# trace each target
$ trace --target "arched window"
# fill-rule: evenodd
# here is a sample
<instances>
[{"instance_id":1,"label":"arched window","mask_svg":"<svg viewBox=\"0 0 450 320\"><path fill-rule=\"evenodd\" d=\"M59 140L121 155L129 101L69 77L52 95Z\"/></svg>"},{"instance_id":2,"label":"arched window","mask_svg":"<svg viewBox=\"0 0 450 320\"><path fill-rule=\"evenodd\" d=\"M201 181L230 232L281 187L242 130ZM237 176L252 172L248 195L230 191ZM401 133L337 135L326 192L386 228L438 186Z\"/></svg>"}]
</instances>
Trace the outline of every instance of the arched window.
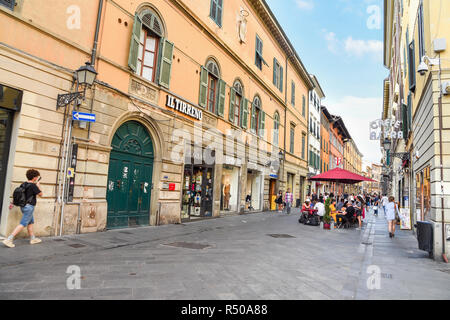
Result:
<instances>
[{"instance_id":1,"label":"arched window","mask_svg":"<svg viewBox=\"0 0 450 320\"><path fill-rule=\"evenodd\" d=\"M265 114L262 110L261 104L261 100L259 96L255 96L252 105L251 127L251 131L261 136L262 136L265 128Z\"/></svg>"},{"instance_id":2,"label":"arched window","mask_svg":"<svg viewBox=\"0 0 450 320\"><path fill-rule=\"evenodd\" d=\"M230 102L229 119L234 125L238 126L242 126L242 119L243 115L242 114L244 102L243 86L240 80L236 80L233 85L233 86L230 90Z\"/></svg>"},{"instance_id":3,"label":"arched window","mask_svg":"<svg viewBox=\"0 0 450 320\"><path fill-rule=\"evenodd\" d=\"M169 87L171 69L174 44L164 38L165 32L164 25L160 17L153 9L146 8L136 14L131 42L129 58L129 66L137 75L141 76L147 80L152 82L156 82L167 88ZM159 71L157 75L158 65L160 66Z\"/></svg>"},{"instance_id":4,"label":"arched window","mask_svg":"<svg viewBox=\"0 0 450 320\"><path fill-rule=\"evenodd\" d=\"M279 131L280 121L280 117L278 112L275 112L274 118L274 122L273 143L275 146L278 146L279 142Z\"/></svg>"},{"instance_id":5,"label":"arched window","mask_svg":"<svg viewBox=\"0 0 450 320\"><path fill-rule=\"evenodd\" d=\"M220 116L224 117L225 97L226 84L221 78L220 69L217 63L214 59L211 58L207 60L206 65L201 67L200 88L199 105L203 107L207 110Z\"/></svg>"}]
</instances>

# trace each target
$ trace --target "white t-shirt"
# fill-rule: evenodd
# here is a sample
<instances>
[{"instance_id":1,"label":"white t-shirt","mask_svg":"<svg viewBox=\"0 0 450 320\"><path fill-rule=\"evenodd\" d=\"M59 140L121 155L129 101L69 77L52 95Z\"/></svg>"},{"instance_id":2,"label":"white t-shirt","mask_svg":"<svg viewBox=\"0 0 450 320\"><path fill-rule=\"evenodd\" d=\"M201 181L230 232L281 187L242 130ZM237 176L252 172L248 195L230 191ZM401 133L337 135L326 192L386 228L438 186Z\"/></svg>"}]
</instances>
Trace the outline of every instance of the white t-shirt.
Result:
<instances>
[{"instance_id":1,"label":"white t-shirt","mask_svg":"<svg viewBox=\"0 0 450 320\"><path fill-rule=\"evenodd\" d=\"M317 214L320 216L324 216L325 211L325 207L323 203L319 202L314 206L315 211L316 210L318 210Z\"/></svg>"},{"instance_id":2,"label":"white t-shirt","mask_svg":"<svg viewBox=\"0 0 450 320\"><path fill-rule=\"evenodd\" d=\"M382 205L385 206L389 203L389 199L385 196L380 200L382 201Z\"/></svg>"}]
</instances>

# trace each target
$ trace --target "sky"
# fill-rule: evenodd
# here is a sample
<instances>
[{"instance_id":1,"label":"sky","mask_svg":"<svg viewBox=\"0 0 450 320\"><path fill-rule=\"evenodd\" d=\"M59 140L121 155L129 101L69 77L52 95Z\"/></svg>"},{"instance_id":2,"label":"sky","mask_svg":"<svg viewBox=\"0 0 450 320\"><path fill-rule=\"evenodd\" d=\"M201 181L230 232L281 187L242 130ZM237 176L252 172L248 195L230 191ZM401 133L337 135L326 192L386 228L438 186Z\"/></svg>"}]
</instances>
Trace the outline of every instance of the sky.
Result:
<instances>
[{"instance_id":1,"label":"sky","mask_svg":"<svg viewBox=\"0 0 450 320\"><path fill-rule=\"evenodd\" d=\"M382 157L379 142L370 140L369 133L369 123L380 118L382 109L383 93L383 81L388 75L388 71L383 65L383 0L266 0L269 6L299 55L308 72L316 76L326 96L322 103L328 109L331 114L341 116L348 130L359 150L364 156L364 164L379 163Z\"/></svg>"}]
</instances>

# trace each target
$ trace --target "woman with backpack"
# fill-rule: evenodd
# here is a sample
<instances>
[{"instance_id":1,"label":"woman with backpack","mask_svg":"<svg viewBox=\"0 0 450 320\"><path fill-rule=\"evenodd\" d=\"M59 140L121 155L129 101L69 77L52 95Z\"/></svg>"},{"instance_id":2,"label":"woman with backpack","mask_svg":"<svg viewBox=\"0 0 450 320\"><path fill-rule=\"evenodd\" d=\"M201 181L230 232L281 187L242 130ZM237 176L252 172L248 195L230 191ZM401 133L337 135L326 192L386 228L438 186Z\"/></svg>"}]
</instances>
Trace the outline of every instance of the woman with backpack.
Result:
<instances>
[{"instance_id":1,"label":"woman with backpack","mask_svg":"<svg viewBox=\"0 0 450 320\"><path fill-rule=\"evenodd\" d=\"M43 193L40 186L40 174L38 170L31 169L26 172L26 176L28 180L15 190L13 198L14 198L14 205L21 205L22 217L20 223L9 237L3 241L4 245L10 248L14 248L15 246L13 242L15 236L21 232L26 227L30 238L30 244L37 244L42 242L41 240L35 237L33 230L34 219L33 215L37 201L36 200L36 196L42 197ZM10 209L12 209L12 205L10 205ZM21 200L22 197L25 201Z\"/></svg>"}]
</instances>

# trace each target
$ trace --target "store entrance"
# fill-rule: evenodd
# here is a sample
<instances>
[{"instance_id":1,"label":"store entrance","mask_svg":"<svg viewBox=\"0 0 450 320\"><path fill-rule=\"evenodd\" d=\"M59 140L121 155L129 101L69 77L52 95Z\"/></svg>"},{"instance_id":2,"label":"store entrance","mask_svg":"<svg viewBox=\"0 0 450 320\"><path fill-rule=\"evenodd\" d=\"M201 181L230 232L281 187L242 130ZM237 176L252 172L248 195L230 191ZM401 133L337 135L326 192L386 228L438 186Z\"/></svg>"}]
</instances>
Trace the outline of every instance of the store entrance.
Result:
<instances>
[{"instance_id":1,"label":"store entrance","mask_svg":"<svg viewBox=\"0 0 450 320\"><path fill-rule=\"evenodd\" d=\"M3 204L4 191L10 189L5 187L10 147L13 122L15 112L20 111L23 92L0 84L0 218Z\"/></svg>"},{"instance_id":2,"label":"store entrance","mask_svg":"<svg viewBox=\"0 0 450 320\"><path fill-rule=\"evenodd\" d=\"M203 218L212 217L213 209L213 194L214 172L212 166L185 165L184 174L183 191L182 202L181 217L183 221Z\"/></svg>"}]
</instances>

